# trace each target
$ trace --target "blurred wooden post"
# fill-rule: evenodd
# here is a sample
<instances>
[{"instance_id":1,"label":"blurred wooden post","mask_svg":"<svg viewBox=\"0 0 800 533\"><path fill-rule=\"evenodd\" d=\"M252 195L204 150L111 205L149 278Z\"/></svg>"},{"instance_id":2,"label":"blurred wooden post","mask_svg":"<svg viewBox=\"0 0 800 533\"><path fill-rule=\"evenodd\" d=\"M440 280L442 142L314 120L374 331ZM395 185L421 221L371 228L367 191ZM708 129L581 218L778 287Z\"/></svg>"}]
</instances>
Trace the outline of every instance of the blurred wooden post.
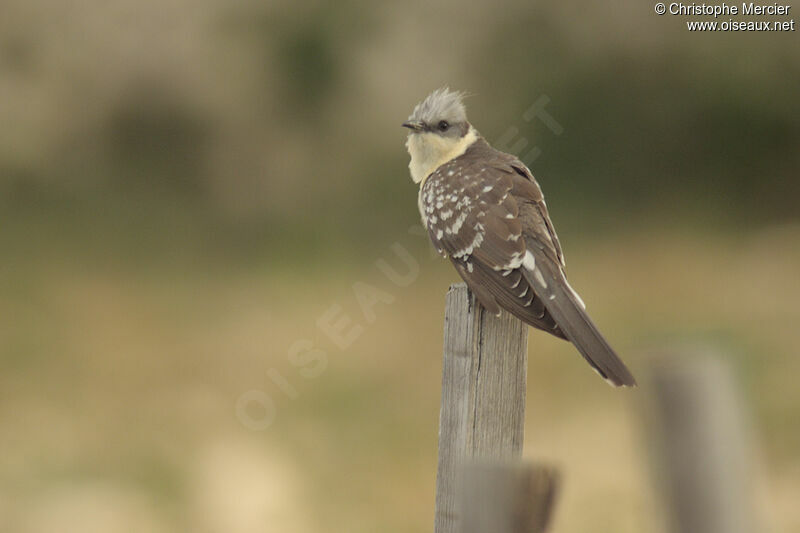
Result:
<instances>
[{"instance_id":1,"label":"blurred wooden post","mask_svg":"<svg viewBox=\"0 0 800 533\"><path fill-rule=\"evenodd\" d=\"M446 299L442 389L439 436L439 450L436 489L435 533L458 533L457 493L459 484L457 469L464 460L480 458L501 459L515 459L520 458L523 444L527 359L527 327L520 321L506 313L496 317L484 311L463 283L450 286Z\"/></svg>"},{"instance_id":2,"label":"blurred wooden post","mask_svg":"<svg viewBox=\"0 0 800 533\"><path fill-rule=\"evenodd\" d=\"M543 465L519 464L484 464L478 463L465 468L463 476L464 483L460 499L461 518L460 533L543 533L549 524L557 491L558 479L554 469Z\"/></svg>"},{"instance_id":3,"label":"blurred wooden post","mask_svg":"<svg viewBox=\"0 0 800 533\"><path fill-rule=\"evenodd\" d=\"M652 381L657 424L654 437L657 469L669 511L670 531L677 533L749 533L754 531L753 497L748 465L747 440L734 384L730 372L721 360L694 353L694 356L668 360L653 371Z\"/></svg>"}]
</instances>

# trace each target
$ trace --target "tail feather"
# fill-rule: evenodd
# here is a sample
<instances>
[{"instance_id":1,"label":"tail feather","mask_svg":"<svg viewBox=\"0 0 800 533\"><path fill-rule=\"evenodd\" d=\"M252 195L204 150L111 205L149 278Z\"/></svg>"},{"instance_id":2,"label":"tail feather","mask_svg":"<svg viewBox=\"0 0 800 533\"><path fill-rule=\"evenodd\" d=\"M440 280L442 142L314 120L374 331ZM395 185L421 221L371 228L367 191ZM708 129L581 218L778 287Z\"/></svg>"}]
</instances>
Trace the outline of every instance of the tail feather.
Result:
<instances>
[{"instance_id":1,"label":"tail feather","mask_svg":"<svg viewBox=\"0 0 800 533\"><path fill-rule=\"evenodd\" d=\"M636 386L636 380L599 331L585 311L579 296L570 288L560 268L552 264L546 257L532 253L530 258L526 257L525 265L522 269L525 277L541 298L545 306L569 341L571 341L586 360L605 380L614 386Z\"/></svg>"}]
</instances>

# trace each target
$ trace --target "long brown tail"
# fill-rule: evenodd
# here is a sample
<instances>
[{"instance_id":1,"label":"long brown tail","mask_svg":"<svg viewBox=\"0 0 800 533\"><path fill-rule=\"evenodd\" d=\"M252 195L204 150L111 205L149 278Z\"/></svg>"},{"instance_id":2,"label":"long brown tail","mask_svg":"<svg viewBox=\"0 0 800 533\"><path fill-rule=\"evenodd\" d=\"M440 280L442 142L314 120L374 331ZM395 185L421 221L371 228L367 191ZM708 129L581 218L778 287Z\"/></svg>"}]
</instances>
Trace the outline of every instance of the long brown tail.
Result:
<instances>
[{"instance_id":1,"label":"long brown tail","mask_svg":"<svg viewBox=\"0 0 800 533\"><path fill-rule=\"evenodd\" d=\"M553 265L550 259L531 250L535 259L535 264L532 269L522 268L525 277L541 298L545 306L569 341L571 341L586 360L605 380L614 386L636 386L636 381L630 371L601 334L584 309L583 304L575 293L569 286L560 268Z\"/></svg>"}]
</instances>

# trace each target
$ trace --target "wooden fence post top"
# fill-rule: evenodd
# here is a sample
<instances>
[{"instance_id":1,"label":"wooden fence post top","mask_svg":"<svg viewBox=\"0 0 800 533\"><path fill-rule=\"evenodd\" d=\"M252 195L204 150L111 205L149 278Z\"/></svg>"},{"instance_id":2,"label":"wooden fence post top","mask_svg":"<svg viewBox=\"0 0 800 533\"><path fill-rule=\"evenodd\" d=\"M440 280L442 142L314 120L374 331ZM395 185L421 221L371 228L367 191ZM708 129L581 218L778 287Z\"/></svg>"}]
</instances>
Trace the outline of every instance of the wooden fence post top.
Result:
<instances>
[{"instance_id":1,"label":"wooden fence post top","mask_svg":"<svg viewBox=\"0 0 800 533\"><path fill-rule=\"evenodd\" d=\"M559 484L559 478L555 469L545 464L515 463L476 463L464 467L462 491L459 499L462 521L460 533L543 533L549 525Z\"/></svg>"},{"instance_id":2,"label":"wooden fence post top","mask_svg":"<svg viewBox=\"0 0 800 533\"><path fill-rule=\"evenodd\" d=\"M486 312L477 302L464 283L451 285L447 293L445 315L442 388L440 418L435 529L436 533L458 533L458 511L457 507L458 469L465 462L476 458L495 459L515 459L520 458L523 444L527 362L527 325L505 312L498 317Z\"/></svg>"},{"instance_id":3,"label":"wooden fence post top","mask_svg":"<svg viewBox=\"0 0 800 533\"><path fill-rule=\"evenodd\" d=\"M711 351L681 348L677 357L665 358L653 369L649 384L654 416L649 421L653 444L651 448L661 490L669 511L670 531L685 533L743 533L760 530L754 510L748 433L740 407L740 400L733 376L724 359L713 356Z\"/></svg>"}]
</instances>

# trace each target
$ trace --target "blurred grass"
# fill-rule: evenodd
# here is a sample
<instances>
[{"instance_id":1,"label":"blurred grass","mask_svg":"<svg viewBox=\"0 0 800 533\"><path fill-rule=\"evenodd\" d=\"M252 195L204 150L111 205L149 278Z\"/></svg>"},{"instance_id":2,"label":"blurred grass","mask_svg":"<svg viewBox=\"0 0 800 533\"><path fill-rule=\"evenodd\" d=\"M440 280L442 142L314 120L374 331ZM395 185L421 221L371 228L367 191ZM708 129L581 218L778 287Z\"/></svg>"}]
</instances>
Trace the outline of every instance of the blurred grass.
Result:
<instances>
[{"instance_id":1,"label":"blurred grass","mask_svg":"<svg viewBox=\"0 0 800 533\"><path fill-rule=\"evenodd\" d=\"M127 2L67 4L10 0L0 20L0 341L0 532L145 530L150 531L428 531L432 522L443 295L455 275L444 261L431 259L426 240L407 231L419 220L399 123L429 90L447 84L474 94L468 101L471 120L491 142L511 129L542 153L533 164L567 254L569 273L600 325L636 370L645 369L654 350L685 343L712 346L729 357L750 403L757 433L762 504L776 531L800 530L800 439L797 376L800 231L797 224L800 56L789 35L689 35L674 21L628 1L609 19L606 6L584 3L531 6L529 2L407 4L321 3ZM532 332L526 454L559 462L567 475L556 530L657 531L661 520L648 475L638 407L643 390L618 394L599 382L566 343ZM406 290L393 287L373 265L397 241L421 263L421 277ZM245 429L236 416L236 399L255 388L276 401L277 421L263 434ZM366 329L353 346L342 352L315 324L333 303ZM305 379L286 357L297 339L308 339L329 355L329 368L316 379ZM370 282L395 298L367 324L351 290L354 281ZM565 129L560 136L522 115L543 94L550 98L547 110ZM270 368L282 374L299 395L292 400L268 378Z\"/></svg>"},{"instance_id":2,"label":"blurred grass","mask_svg":"<svg viewBox=\"0 0 800 533\"><path fill-rule=\"evenodd\" d=\"M290 271L266 259L217 258L215 263L193 253L125 268L57 248L47 252L47 262L16 255L9 275L2 276L2 346L0 425L5 452L0 467L0 501L5 531L41 531L42 505L80 514L71 499L99 485L117 499L107 504L130 520L177 532L208 520L208 530L262 530L266 522L283 531L403 531L427 529L431 520L438 406L443 294L454 277L446 263L430 257L415 235L398 238L422 264L420 277L409 289L398 290L371 265L340 265L324 255L317 258L330 269L301 263ZM762 458L763 489L771 493L778 530L797 528L799 517L788 503L800 495L799 430L787 421L799 417L800 397L791 377L797 373L798 338L792 325L798 321L796 273L800 267L800 227L777 226L739 235L689 235L649 228L589 241L576 236L566 241L569 273L600 324L635 370L645 369L650 351L672 343L694 342L716 347L730 358L752 407ZM619 531L655 530L659 526L635 409L643 390L619 393L599 382L567 344L533 331L531 343L526 455L554 460L566 471L565 495L556 520L560 531L584 531L590 526ZM248 431L237 420L234 406L239 394L252 389L264 390L277 404L277 419L265 433ZM351 348L341 352L314 323L335 302L366 330ZM287 359L287 350L296 339L308 339L329 354L329 368L318 378L304 379ZM375 324L366 324L349 286L362 280L394 295L394 304L378 306ZM265 375L269 368L277 369L300 395L289 399ZM236 493L252 489L244 501L222 497L220 483ZM371 250L372 258L394 258L386 245ZM87 495L87 518L97 512Z\"/></svg>"}]
</instances>

